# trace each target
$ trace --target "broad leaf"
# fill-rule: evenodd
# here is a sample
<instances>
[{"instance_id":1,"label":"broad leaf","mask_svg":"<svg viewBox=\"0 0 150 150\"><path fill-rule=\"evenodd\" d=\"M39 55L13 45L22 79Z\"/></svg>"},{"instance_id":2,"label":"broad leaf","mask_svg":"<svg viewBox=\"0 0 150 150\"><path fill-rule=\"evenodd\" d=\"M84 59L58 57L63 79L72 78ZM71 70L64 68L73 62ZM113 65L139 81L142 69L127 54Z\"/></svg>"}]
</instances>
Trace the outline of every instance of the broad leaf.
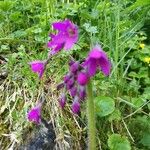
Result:
<instances>
[{"instance_id":1,"label":"broad leaf","mask_svg":"<svg viewBox=\"0 0 150 150\"><path fill-rule=\"evenodd\" d=\"M115 107L115 103L113 99L109 97L101 96L100 96L96 98L95 101L96 112L99 116L104 117L102 116L106 116L110 114L114 111Z\"/></svg>"},{"instance_id":2,"label":"broad leaf","mask_svg":"<svg viewBox=\"0 0 150 150\"><path fill-rule=\"evenodd\" d=\"M109 136L108 143L108 147L109 145L110 150L131 150L131 147L129 142L127 138L118 134L111 134L113 135Z\"/></svg>"}]
</instances>

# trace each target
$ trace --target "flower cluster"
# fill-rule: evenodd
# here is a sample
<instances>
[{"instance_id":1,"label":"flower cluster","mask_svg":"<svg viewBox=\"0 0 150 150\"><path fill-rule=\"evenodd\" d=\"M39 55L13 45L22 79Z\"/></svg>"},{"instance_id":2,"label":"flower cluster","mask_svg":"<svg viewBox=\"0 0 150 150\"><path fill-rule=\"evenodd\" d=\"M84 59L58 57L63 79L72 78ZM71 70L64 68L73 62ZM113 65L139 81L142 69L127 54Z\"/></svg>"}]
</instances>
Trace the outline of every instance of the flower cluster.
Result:
<instances>
[{"instance_id":1,"label":"flower cluster","mask_svg":"<svg viewBox=\"0 0 150 150\"><path fill-rule=\"evenodd\" d=\"M70 67L69 72L68 74L64 76L64 82L58 85L58 89L62 88L63 86L65 89L65 91L69 90L70 95L73 99L72 108L73 113L78 114L80 110L80 102L84 100L86 95L86 86L91 77L93 77L96 73L97 69L100 69L106 77L107 76L111 73L110 72L111 65L106 54L101 48L101 47L97 45L90 51L87 57L84 62L83 61L81 65L78 61L71 61L69 64ZM66 103L66 97L64 93L63 93L59 101L61 108L65 108L64 107Z\"/></svg>"},{"instance_id":2,"label":"flower cluster","mask_svg":"<svg viewBox=\"0 0 150 150\"><path fill-rule=\"evenodd\" d=\"M50 55L51 53L52 55L57 53L58 52L63 48L66 50L68 50L72 48L75 42L76 43L78 39L78 29L76 25L71 22L71 21L67 19L67 20L60 22L56 22L52 24L53 28L56 30L58 30L58 34L54 35L55 34L50 34L51 39L52 40L47 43L48 47L52 49L52 51L50 51Z\"/></svg>"},{"instance_id":3,"label":"flower cluster","mask_svg":"<svg viewBox=\"0 0 150 150\"><path fill-rule=\"evenodd\" d=\"M58 33L56 35L51 33L50 36L51 40L47 43L48 48L50 48L51 49L49 53L50 54L46 61L37 60L29 63L33 72L38 74L39 78L41 79L43 75L47 63L50 58L50 56L55 54L61 50L63 49L67 50L71 49L76 42L77 42L78 38L78 27L69 20L68 19L66 20L52 23L52 27L56 30L58 30Z\"/></svg>"},{"instance_id":4,"label":"flower cluster","mask_svg":"<svg viewBox=\"0 0 150 150\"><path fill-rule=\"evenodd\" d=\"M88 82L88 76L84 71L84 69L81 64L77 61L75 61L71 60L69 64L69 73L65 75L63 79L63 83L59 84L57 88L60 89L64 87L65 89L65 93L62 94L60 98L59 103L61 107L61 108L65 108L64 107L66 103L66 94L65 96L66 91L68 91L70 95L73 99L72 108L73 113L78 114L80 111L80 102L84 100L86 96L86 87L85 87Z\"/></svg>"},{"instance_id":5,"label":"flower cluster","mask_svg":"<svg viewBox=\"0 0 150 150\"><path fill-rule=\"evenodd\" d=\"M37 73L39 77L39 79L41 79L43 75L47 64L50 58L50 56L55 54L61 50L63 49L67 50L71 49L76 42L77 42L78 38L78 27L69 20L68 19L66 20L52 23L52 27L56 30L58 30L58 33L56 34L50 34L51 39L48 43L47 45L51 50L49 53L48 58L45 60L44 61L40 60L33 61L29 63L30 66L32 71L35 73ZM29 121L31 121L37 124L39 124L41 120L41 109L42 103L39 103L39 104L30 110L27 115ZM64 106L65 104L65 97L62 96L61 106ZM74 88L70 89L71 93L75 95L75 90L73 93L73 89ZM77 109L76 107L75 109ZM77 108L77 105L76 106Z\"/></svg>"},{"instance_id":6,"label":"flower cluster","mask_svg":"<svg viewBox=\"0 0 150 150\"><path fill-rule=\"evenodd\" d=\"M64 88L65 93L64 91L61 95L59 102L61 108L64 108L67 100L66 92L68 92L73 99L72 105L72 109L73 113L78 114L80 111L80 106L81 102L85 100L86 94L86 84L87 86L89 80L96 74L97 70L101 70L104 75L107 76L110 74L110 70L111 66L110 62L106 54L101 48L99 45L95 45L90 51L86 59L81 63L78 61L71 60L69 63L69 72L64 76L63 81L62 83L58 85L57 89L60 90L58 89ZM58 30L56 34L50 34L50 40L47 44L48 48L50 48L50 51L47 60L43 61L39 60L35 61L29 63L33 72L38 74L39 78L41 79L45 70L47 64L51 56L57 53L62 50L62 49L67 50L71 49L78 39L78 27L69 20L68 19L63 21L53 23L52 26L54 30ZM28 112L28 117L29 121L32 121L36 123L40 123L41 111L41 104L35 107Z\"/></svg>"},{"instance_id":7,"label":"flower cluster","mask_svg":"<svg viewBox=\"0 0 150 150\"><path fill-rule=\"evenodd\" d=\"M101 70L105 76L108 76L110 74L111 64L106 54L101 48L99 45L97 45L89 52L88 56L85 61L83 65L87 68L87 71L90 77L94 76L96 73L97 69Z\"/></svg>"}]
</instances>

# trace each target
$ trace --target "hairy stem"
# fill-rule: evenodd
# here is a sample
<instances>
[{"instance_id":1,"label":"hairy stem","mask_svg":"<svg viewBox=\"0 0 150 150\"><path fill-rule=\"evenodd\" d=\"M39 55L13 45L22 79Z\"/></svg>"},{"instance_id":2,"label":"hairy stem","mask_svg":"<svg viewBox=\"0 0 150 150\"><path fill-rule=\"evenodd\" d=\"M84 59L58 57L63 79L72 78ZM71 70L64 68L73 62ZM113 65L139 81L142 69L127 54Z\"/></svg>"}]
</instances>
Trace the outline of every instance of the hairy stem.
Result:
<instances>
[{"instance_id":1,"label":"hairy stem","mask_svg":"<svg viewBox=\"0 0 150 150\"><path fill-rule=\"evenodd\" d=\"M93 94L92 87L92 83L90 80L87 86L87 111L88 127L88 141L89 139L88 144L88 150L96 150L96 134L95 119L95 112L94 105Z\"/></svg>"}]
</instances>

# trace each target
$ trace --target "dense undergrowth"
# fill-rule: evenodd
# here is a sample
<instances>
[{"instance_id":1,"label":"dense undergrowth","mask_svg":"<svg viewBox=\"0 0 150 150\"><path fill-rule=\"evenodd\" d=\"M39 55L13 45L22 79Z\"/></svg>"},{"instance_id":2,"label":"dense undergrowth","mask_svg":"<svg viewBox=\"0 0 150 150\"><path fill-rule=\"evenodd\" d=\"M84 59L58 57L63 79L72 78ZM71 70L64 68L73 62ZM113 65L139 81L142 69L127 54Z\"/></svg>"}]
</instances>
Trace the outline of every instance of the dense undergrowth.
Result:
<instances>
[{"instance_id":1,"label":"dense undergrowth","mask_svg":"<svg viewBox=\"0 0 150 150\"><path fill-rule=\"evenodd\" d=\"M105 149L118 150L146 150L150 149L150 120L149 116L150 104L150 35L149 27L150 25L150 2L147 0L112 0L90 0L65 0L61 1L53 0L21 0L5 0L0 2L0 95L0 146L2 150L10 148L15 149L21 143L25 130L28 136L30 136L29 131L35 126L28 122L26 115L30 107L34 105L42 93L47 101L42 112L46 120L53 122L55 127L57 147L60 149L85 149L87 143L87 139L85 109L86 105L82 104L81 113L78 117L71 114L69 103L63 111L58 106L59 93L56 89L57 84L60 82L63 76L68 71L67 62L71 54L74 59L79 60L84 59L90 49L90 42L99 43L111 58L112 68L109 78L105 78L100 72L94 78L94 91L96 110L96 118L98 149L107 150ZM51 29L50 26L52 22L65 19L66 17L78 25L80 38L78 44L74 46L72 50L67 53L63 51L55 57L51 59L41 84L35 74L31 72L28 62L39 59L46 59L48 50L46 43L49 39L48 35Z\"/></svg>"}]
</instances>

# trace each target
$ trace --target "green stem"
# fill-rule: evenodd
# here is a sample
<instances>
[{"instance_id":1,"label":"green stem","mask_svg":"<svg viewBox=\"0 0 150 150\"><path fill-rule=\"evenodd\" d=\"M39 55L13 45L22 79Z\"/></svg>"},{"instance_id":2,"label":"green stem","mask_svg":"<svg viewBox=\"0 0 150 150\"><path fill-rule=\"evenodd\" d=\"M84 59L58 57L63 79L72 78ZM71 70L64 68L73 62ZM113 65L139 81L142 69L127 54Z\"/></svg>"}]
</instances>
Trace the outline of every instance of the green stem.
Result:
<instances>
[{"instance_id":1,"label":"green stem","mask_svg":"<svg viewBox=\"0 0 150 150\"><path fill-rule=\"evenodd\" d=\"M88 127L88 141L89 139L88 144L88 150L96 150L96 134L95 119L95 114L94 103L93 94L92 87L92 83L90 80L87 86L87 99L88 97L87 102L87 111Z\"/></svg>"}]
</instances>

